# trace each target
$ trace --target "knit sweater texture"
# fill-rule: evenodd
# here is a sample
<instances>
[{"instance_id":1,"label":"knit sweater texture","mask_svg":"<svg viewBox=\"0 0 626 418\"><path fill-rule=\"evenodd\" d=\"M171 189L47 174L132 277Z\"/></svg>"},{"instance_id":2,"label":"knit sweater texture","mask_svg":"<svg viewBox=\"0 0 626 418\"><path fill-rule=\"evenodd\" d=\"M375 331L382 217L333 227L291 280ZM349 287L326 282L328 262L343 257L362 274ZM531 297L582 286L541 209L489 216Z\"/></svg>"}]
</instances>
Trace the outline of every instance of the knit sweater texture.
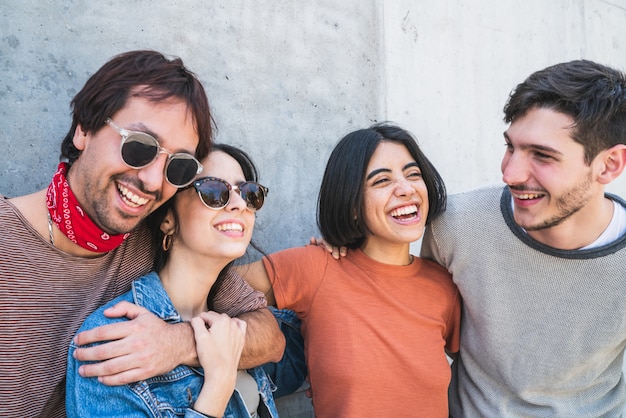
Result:
<instances>
[{"instance_id":1,"label":"knit sweater texture","mask_svg":"<svg viewBox=\"0 0 626 418\"><path fill-rule=\"evenodd\" d=\"M461 346L451 389L450 408L453 417L620 417L626 398L626 391L622 371L622 362L626 340L626 235L611 244L588 250L558 250L535 241L514 223L509 190L498 187L482 189L451 196L447 211L429 227L423 241L422 256L433 259L449 270L463 298ZM625 206L626 202L617 196L606 195Z\"/></svg>"}]
</instances>

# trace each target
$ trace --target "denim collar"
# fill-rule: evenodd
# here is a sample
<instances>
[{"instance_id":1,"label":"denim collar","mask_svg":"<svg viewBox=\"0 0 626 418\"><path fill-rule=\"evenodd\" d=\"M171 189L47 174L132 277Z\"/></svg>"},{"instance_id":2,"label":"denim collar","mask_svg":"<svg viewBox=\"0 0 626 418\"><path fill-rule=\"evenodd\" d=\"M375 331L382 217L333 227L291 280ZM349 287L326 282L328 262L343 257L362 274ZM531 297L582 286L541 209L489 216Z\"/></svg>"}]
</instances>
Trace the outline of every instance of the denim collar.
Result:
<instances>
[{"instance_id":1,"label":"denim collar","mask_svg":"<svg viewBox=\"0 0 626 418\"><path fill-rule=\"evenodd\" d=\"M176 310L162 284L161 280L156 272L151 272L132 283L132 291L134 303L147 309L155 314L160 318L169 323L175 323L182 322L182 318Z\"/></svg>"}]
</instances>

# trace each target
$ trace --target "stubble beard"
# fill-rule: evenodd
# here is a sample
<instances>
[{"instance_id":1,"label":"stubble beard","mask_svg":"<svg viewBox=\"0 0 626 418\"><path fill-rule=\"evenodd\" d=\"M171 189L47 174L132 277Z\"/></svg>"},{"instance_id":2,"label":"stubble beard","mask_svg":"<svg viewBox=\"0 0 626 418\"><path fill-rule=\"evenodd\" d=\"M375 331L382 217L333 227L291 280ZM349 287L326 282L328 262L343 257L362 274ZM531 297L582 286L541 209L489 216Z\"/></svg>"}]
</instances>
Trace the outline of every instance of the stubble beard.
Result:
<instances>
[{"instance_id":1,"label":"stubble beard","mask_svg":"<svg viewBox=\"0 0 626 418\"><path fill-rule=\"evenodd\" d=\"M97 226L110 235L116 235L128 233L134 230L147 216L153 210L145 211L141 217L128 214L114 207L110 203L110 198L107 193L106 187L105 190L95 195L92 191L91 196L91 210L87 214ZM111 177L108 187L112 187L115 193L120 193L117 189L116 177ZM95 186L94 188L90 190L95 190Z\"/></svg>"},{"instance_id":2,"label":"stubble beard","mask_svg":"<svg viewBox=\"0 0 626 418\"><path fill-rule=\"evenodd\" d=\"M590 191L592 182L592 176L590 171L583 180L556 198L556 207L557 213L546 219L534 225L524 227L526 231L538 231L543 230L560 225L580 210L590 201L592 196Z\"/></svg>"}]
</instances>

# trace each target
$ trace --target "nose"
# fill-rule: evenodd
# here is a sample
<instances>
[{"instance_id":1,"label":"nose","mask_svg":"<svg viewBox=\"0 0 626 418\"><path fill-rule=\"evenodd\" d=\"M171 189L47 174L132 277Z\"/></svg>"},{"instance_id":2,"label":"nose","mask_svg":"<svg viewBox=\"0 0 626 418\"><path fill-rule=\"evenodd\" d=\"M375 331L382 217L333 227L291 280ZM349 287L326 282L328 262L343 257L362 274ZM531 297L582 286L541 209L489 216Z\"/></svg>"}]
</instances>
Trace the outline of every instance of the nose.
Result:
<instances>
[{"instance_id":1,"label":"nose","mask_svg":"<svg viewBox=\"0 0 626 418\"><path fill-rule=\"evenodd\" d=\"M413 184L408 180L405 178L401 178L396 181L395 185L395 189L394 191L396 195L401 196L408 196L412 195L415 191Z\"/></svg>"},{"instance_id":2,"label":"nose","mask_svg":"<svg viewBox=\"0 0 626 418\"><path fill-rule=\"evenodd\" d=\"M147 192L154 192L159 191L163 188L165 180L165 168L168 159L168 155L162 153L158 155L157 159L150 164L138 170L138 177L142 182Z\"/></svg>"},{"instance_id":3,"label":"nose","mask_svg":"<svg viewBox=\"0 0 626 418\"><path fill-rule=\"evenodd\" d=\"M520 153L506 152L501 163L501 169L503 182L509 185L522 184L528 180L529 171L524 156L519 154Z\"/></svg>"},{"instance_id":4,"label":"nose","mask_svg":"<svg viewBox=\"0 0 626 418\"><path fill-rule=\"evenodd\" d=\"M230 199L228 204L226 208L228 210L239 210L244 211L247 207L247 205L244 199L243 199L237 186L233 186L230 192Z\"/></svg>"}]
</instances>

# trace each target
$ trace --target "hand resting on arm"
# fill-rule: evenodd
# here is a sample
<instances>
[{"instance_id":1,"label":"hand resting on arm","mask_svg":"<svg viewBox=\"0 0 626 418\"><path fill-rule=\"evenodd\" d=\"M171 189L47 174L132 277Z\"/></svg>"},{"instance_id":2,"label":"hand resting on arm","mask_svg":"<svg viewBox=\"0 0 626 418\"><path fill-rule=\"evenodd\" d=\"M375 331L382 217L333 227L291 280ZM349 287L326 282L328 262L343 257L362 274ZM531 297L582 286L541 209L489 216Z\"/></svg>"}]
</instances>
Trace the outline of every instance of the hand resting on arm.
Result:
<instances>
[{"instance_id":1,"label":"hand resting on arm","mask_svg":"<svg viewBox=\"0 0 626 418\"><path fill-rule=\"evenodd\" d=\"M168 372L180 364L199 365L197 356L193 331L189 323L168 324L143 308L127 302L121 302L104 312L106 316L113 317L128 317L129 321L102 326L78 334L75 338L75 343L80 346L103 341L108 342L97 346L77 348L74 354L79 361L100 361L97 363L85 364L80 367L79 372L84 377L98 377L101 382L108 385L121 385L145 379ZM249 368L280 359L284 350L285 340L272 314L264 308L237 316L248 324L244 348L241 357L239 369Z\"/></svg>"}]
</instances>

